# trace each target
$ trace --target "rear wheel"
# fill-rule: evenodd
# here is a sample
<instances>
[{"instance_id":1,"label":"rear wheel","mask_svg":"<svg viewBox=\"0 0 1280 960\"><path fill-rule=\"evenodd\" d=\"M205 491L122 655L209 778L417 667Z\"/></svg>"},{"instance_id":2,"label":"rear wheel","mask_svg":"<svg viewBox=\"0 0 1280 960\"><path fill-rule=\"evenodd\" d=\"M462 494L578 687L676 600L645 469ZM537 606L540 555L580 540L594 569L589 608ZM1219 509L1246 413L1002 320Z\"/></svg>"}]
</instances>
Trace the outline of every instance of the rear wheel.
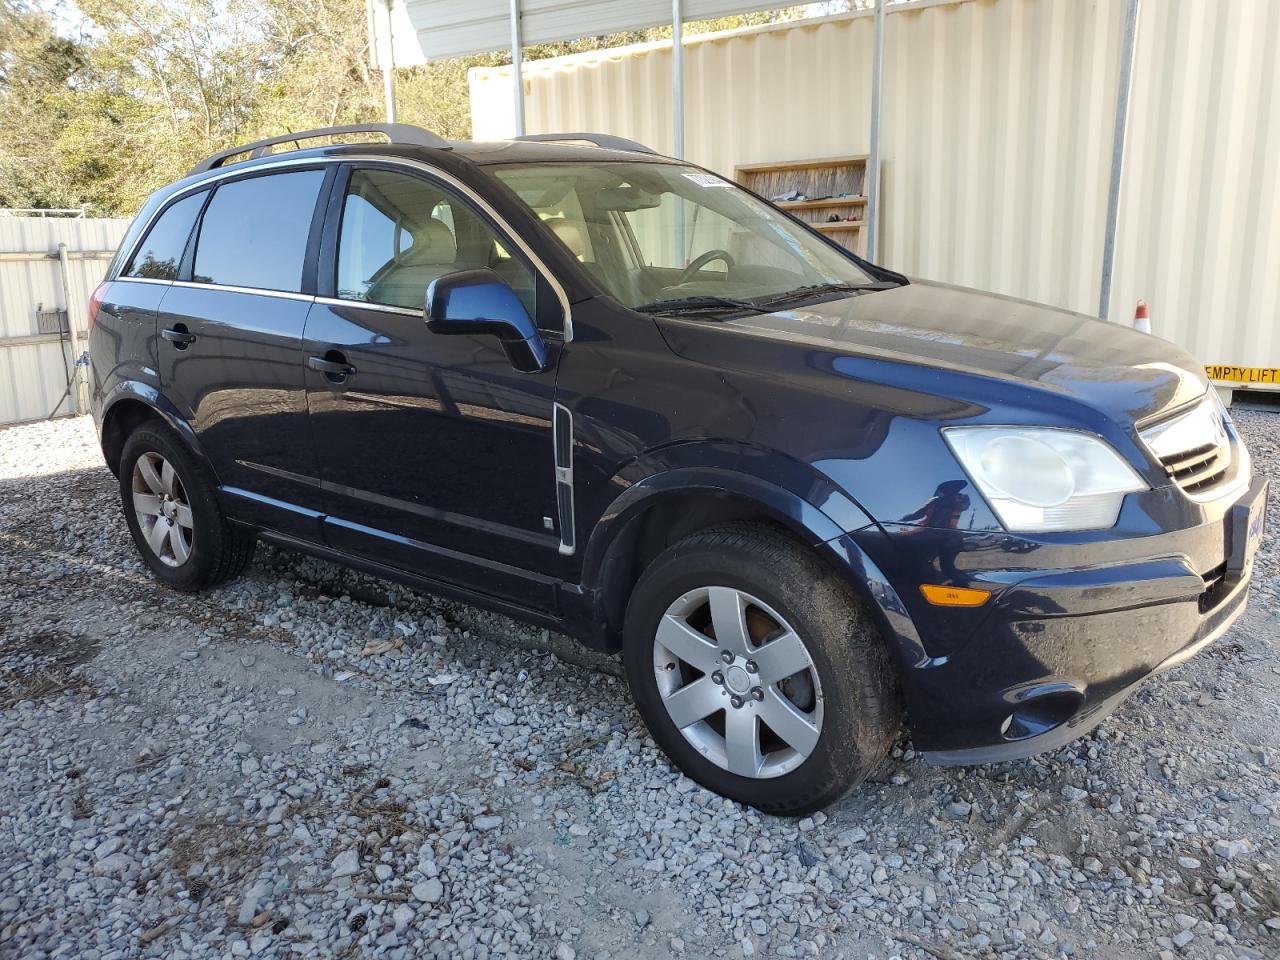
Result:
<instances>
[{"instance_id":1,"label":"rear wheel","mask_svg":"<svg viewBox=\"0 0 1280 960\"><path fill-rule=\"evenodd\" d=\"M119 476L122 503L129 529L145 562L159 579L178 590L193 591L222 582L240 574L253 556L254 542L252 536L234 527L222 514L212 481L174 432L156 420L140 425L126 440L120 461Z\"/></svg>"},{"instance_id":2,"label":"rear wheel","mask_svg":"<svg viewBox=\"0 0 1280 960\"><path fill-rule=\"evenodd\" d=\"M892 666L878 632L859 599L817 557L771 527L735 524L693 535L669 548L647 568L629 602L625 632L626 669L633 695L654 739L685 774L716 792L772 813L799 815L829 804L866 776L883 757L900 727L900 706Z\"/></svg>"}]
</instances>

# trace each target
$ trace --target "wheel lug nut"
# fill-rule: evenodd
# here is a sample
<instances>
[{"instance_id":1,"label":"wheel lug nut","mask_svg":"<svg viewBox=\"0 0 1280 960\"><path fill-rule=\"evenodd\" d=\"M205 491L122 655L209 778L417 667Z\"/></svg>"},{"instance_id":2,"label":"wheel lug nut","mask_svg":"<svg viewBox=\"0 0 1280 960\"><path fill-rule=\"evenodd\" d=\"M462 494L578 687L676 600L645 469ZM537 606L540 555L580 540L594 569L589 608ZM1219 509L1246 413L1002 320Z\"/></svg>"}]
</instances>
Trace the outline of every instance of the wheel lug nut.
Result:
<instances>
[{"instance_id":1,"label":"wheel lug nut","mask_svg":"<svg viewBox=\"0 0 1280 960\"><path fill-rule=\"evenodd\" d=\"M722 661L727 664L731 664L734 660L734 656L732 652L728 650L722 651L721 657Z\"/></svg>"},{"instance_id":2,"label":"wheel lug nut","mask_svg":"<svg viewBox=\"0 0 1280 960\"><path fill-rule=\"evenodd\" d=\"M751 691L751 696L753 700L762 701L764 694L762 687L754 687Z\"/></svg>"},{"instance_id":3,"label":"wheel lug nut","mask_svg":"<svg viewBox=\"0 0 1280 960\"><path fill-rule=\"evenodd\" d=\"M745 669L750 673L755 673L758 671L758 667L755 661L749 661L745 665Z\"/></svg>"},{"instance_id":4,"label":"wheel lug nut","mask_svg":"<svg viewBox=\"0 0 1280 960\"><path fill-rule=\"evenodd\" d=\"M719 684L723 684L723 674L719 671L715 671L712 675L712 679L714 683Z\"/></svg>"},{"instance_id":5,"label":"wheel lug nut","mask_svg":"<svg viewBox=\"0 0 1280 960\"><path fill-rule=\"evenodd\" d=\"M734 708L741 708L744 702L741 697L735 695L731 697L731 703Z\"/></svg>"}]
</instances>

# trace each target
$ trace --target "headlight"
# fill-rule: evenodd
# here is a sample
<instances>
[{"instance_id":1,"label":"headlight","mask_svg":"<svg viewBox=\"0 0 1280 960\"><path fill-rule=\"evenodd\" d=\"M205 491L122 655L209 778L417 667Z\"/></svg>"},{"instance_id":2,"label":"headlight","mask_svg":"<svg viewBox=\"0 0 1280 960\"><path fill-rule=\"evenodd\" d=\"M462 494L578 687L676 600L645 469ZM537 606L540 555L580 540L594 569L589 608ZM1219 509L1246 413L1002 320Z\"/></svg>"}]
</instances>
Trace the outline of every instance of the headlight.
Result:
<instances>
[{"instance_id":1,"label":"headlight","mask_svg":"<svg viewBox=\"0 0 1280 960\"><path fill-rule=\"evenodd\" d=\"M1056 428L974 426L943 429L943 435L955 455L1008 531L1036 532L1105 529L1115 525L1125 494L1149 488L1139 475L1102 439L1088 434Z\"/></svg>"}]
</instances>

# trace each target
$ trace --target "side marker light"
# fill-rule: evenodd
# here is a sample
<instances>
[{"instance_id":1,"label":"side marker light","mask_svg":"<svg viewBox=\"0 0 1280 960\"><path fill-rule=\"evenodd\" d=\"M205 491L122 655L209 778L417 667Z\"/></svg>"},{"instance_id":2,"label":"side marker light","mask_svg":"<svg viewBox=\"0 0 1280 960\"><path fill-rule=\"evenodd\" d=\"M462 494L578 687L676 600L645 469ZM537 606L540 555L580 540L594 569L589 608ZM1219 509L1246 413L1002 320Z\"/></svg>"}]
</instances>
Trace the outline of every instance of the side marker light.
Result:
<instances>
[{"instance_id":1,"label":"side marker light","mask_svg":"<svg viewBox=\"0 0 1280 960\"><path fill-rule=\"evenodd\" d=\"M977 607L982 605L989 599L991 592L986 590L926 584L920 587L921 592L929 603L940 606L963 607Z\"/></svg>"}]
</instances>

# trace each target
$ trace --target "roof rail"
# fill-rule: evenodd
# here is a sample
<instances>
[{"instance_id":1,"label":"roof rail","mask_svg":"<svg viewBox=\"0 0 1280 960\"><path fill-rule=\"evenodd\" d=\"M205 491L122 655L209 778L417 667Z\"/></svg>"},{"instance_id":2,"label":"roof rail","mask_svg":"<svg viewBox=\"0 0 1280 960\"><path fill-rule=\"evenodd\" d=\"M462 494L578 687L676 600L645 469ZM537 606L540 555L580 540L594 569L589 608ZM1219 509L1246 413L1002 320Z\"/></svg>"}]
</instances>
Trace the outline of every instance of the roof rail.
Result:
<instances>
[{"instance_id":1,"label":"roof rail","mask_svg":"<svg viewBox=\"0 0 1280 960\"><path fill-rule=\"evenodd\" d=\"M537 134L519 136L513 139L518 141L545 142L580 141L591 143L603 148L631 151L657 155L658 151L632 140L608 134L573 132L571 133Z\"/></svg>"},{"instance_id":2,"label":"roof rail","mask_svg":"<svg viewBox=\"0 0 1280 960\"><path fill-rule=\"evenodd\" d=\"M403 144L450 150L449 144L437 134L422 128L407 124L364 123L320 128L282 135L237 146L220 151L204 159L189 171L189 175L203 172L223 166L229 158L246 153L250 154L249 159L255 159L269 153L272 146L328 136L362 133L382 133L394 144Z\"/></svg>"}]
</instances>

